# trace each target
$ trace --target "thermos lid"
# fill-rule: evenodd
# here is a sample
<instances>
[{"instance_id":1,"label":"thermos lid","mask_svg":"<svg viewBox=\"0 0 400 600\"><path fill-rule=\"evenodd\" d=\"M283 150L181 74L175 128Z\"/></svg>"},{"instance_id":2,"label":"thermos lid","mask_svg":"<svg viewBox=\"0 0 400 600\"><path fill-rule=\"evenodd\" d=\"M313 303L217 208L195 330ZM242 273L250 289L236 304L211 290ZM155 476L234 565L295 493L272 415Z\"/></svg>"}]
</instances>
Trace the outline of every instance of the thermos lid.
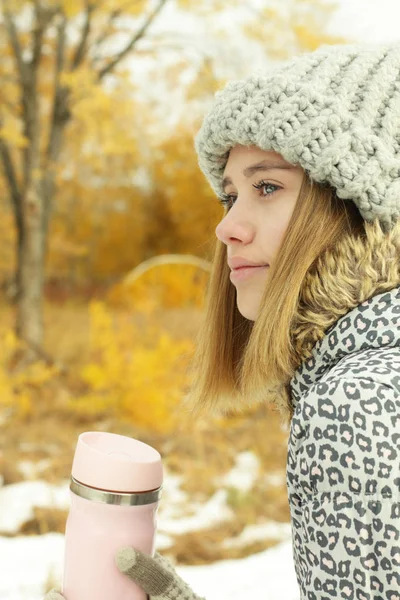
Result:
<instances>
[{"instance_id":1,"label":"thermos lid","mask_svg":"<svg viewBox=\"0 0 400 600\"><path fill-rule=\"evenodd\" d=\"M159 452L150 446L138 440L113 433L92 431L79 434L72 467L72 476L79 482L98 489L116 492L144 492L158 488L162 485L163 477L162 461Z\"/></svg>"}]
</instances>

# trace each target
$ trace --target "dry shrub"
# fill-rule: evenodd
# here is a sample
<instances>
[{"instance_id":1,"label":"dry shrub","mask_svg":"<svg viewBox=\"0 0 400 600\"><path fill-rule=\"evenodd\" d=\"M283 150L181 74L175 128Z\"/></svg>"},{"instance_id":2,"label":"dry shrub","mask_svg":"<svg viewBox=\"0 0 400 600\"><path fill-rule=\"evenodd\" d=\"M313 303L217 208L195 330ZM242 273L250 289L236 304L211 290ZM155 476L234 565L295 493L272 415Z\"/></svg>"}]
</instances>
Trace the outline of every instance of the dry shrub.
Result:
<instances>
[{"instance_id":1,"label":"dry shrub","mask_svg":"<svg viewBox=\"0 0 400 600\"><path fill-rule=\"evenodd\" d=\"M168 555L174 556L174 562L184 565L195 565L208 564L219 560L236 559L243 558L272 547L283 541L280 539L275 539L267 538L261 541L256 541L249 544L238 547L227 548L222 545L229 538L233 538L239 535L245 526L237 519L208 529L204 529L194 532L190 532L175 539L174 545L168 549Z\"/></svg>"},{"instance_id":2,"label":"dry shrub","mask_svg":"<svg viewBox=\"0 0 400 600\"><path fill-rule=\"evenodd\" d=\"M62 509L42 507L34 507L33 510L34 514L33 518L23 523L16 535L42 535L50 532L65 533L65 527L68 514L68 511Z\"/></svg>"},{"instance_id":3,"label":"dry shrub","mask_svg":"<svg viewBox=\"0 0 400 600\"><path fill-rule=\"evenodd\" d=\"M228 471L234 466L236 453L234 447L228 447L223 433L216 423L212 421L206 422L189 422L189 417L182 417L179 427L176 431L176 435L167 440L163 446L162 450L165 457L165 464L172 473L183 476L181 489L197 500L210 497L215 491L218 486L215 482L220 476Z\"/></svg>"},{"instance_id":4,"label":"dry shrub","mask_svg":"<svg viewBox=\"0 0 400 600\"><path fill-rule=\"evenodd\" d=\"M0 462L0 472L2 476L3 480L3 485L8 485L12 484L17 483L24 479L24 478L18 467L14 460L9 460L5 459Z\"/></svg>"},{"instance_id":5,"label":"dry shrub","mask_svg":"<svg viewBox=\"0 0 400 600\"><path fill-rule=\"evenodd\" d=\"M211 496L218 487L218 479L234 467L239 452L252 451L260 461L260 478L269 473L281 472L284 486L287 450L287 434L279 428L279 415L268 407L259 406L237 416L226 417L222 419L204 418L195 421L187 414L182 415L174 436L167 439L162 448L166 463L171 472L183 476L182 489L192 495ZM270 494L276 494L275 486L270 486Z\"/></svg>"},{"instance_id":6,"label":"dry shrub","mask_svg":"<svg viewBox=\"0 0 400 600\"><path fill-rule=\"evenodd\" d=\"M221 478L234 467L238 452L251 451L259 458L259 472L251 489L244 491L234 487L227 487L227 503L235 514L232 520L208 529L189 533L175 538L174 545L167 550L177 562L184 564L204 564L229 558L241 558L274 546L282 541L280 538L257 541L239 547L227 548L222 545L227 538L238 536L246 526L271 520L280 523L289 523L290 516L285 477L287 442L287 434L280 429L277 413L265 407L259 407L239 416L232 416L223 420L213 419L205 419L192 423L187 416L186 421L181 422L174 437L166 441L162 449L166 463L171 472L182 476L181 489L187 492L191 501L205 501L224 485ZM266 476L272 473L281 475L281 481L276 484L266 480Z\"/></svg>"},{"instance_id":7,"label":"dry shrub","mask_svg":"<svg viewBox=\"0 0 400 600\"><path fill-rule=\"evenodd\" d=\"M235 513L235 518L246 525L253 524L264 518L277 522L289 522L290 518L290 512L285 483L278 486L272 486L261 479L258 479L249 491L243 491L237 488L231 487L228 488L227 503Z\"/></svg>"}]
</instances>

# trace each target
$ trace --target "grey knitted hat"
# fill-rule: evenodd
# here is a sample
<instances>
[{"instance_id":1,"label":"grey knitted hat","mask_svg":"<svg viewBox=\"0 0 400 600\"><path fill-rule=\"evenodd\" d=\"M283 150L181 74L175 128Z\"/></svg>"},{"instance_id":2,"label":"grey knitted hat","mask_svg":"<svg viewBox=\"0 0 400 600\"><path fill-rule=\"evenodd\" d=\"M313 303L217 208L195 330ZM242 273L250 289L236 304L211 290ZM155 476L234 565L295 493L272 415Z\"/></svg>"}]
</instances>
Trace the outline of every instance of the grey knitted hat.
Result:
<instances>
[{"instance_id":1,"label":"grey knitted hat","mask_svg":"<svg viewBox=\"0 0 400 600\"><path fill-rule=\"evenodd\" d=\"M313 52L301 55L271 68L265 74L255 73L243 80L231 81L221 90L216 93L213 106L204 119L195 141L199 165L217 195L222 196L222 178L231 148L236 145L255 145L264 150L273 150L281 154L287 162L301 166L314 181L329 184L335 188L339 198L353 200L365 221L378 217L385 230L390 230L400 215L400 44L383 44L323 45Z\"/></svg>"}]
</instances>

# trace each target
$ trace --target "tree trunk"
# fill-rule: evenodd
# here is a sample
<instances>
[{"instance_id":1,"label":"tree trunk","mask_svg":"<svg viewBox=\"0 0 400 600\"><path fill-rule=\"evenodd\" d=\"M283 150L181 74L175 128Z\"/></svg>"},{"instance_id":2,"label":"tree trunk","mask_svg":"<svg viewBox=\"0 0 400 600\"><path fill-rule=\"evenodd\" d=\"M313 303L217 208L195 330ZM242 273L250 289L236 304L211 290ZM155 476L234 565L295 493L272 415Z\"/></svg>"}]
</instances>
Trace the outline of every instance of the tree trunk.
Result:
<instances>
[{"instance_id":1,"label":"tree trunk","mask_svg":"<svg viewBox=\"0 0 400 600\"><path fill-rule=\"evenodd\" d=\"M23 215L22 230L19 235L18 252L18 296L16 320L16 334L30 346L32 356L36 355L43 342L43 296L46 231L45 207L41 193L39 181L33 180L25 191L23 199Z\"/></svg>"}]
</instances>

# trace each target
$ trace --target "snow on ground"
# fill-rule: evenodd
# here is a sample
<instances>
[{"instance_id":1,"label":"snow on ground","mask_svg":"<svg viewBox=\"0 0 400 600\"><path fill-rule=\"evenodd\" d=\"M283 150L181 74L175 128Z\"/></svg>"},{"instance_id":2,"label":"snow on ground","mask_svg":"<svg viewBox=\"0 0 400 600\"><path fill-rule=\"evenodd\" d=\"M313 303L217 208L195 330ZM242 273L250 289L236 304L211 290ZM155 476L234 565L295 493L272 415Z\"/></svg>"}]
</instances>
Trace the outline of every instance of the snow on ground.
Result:
<instances>
[{"instance_id":1,"label":"snow on ground","mask_svg":"<svg viewBox=\"0 0 400 600\"><path fill-rule=\"evenodd\" d=\"M287 541L271 549L240 560L227 560L204 566L177 566L176 570L195 592L209 600L242 600L264 598L270 600L299 600L299 594L293 566L291 543ZM64 538L62 534L51 533L46 535L15 538L0 538L0 564L2 565L0 581L0 600L43 600L43 585L51 570L56 580L61 580L64 546Z\"/></svg>"},{"instance_id":2,"label":"snow on ground","mask_svg":"<svg viewBox=\"0 0 400 600\"><path fill-rule=\"evenodd\" d=\"M0 531L6 533L12 533L18 531L22 524L34 517L33 507L51 507L65 509L69 509L69 481L57 486L41 481L25 481L20 483L12 484L0 488Z\"/></svg>"},{"instance_id":3,"label":"snow on ground","mask_svg":"<svg viewBox=\"0 0 400 600\"><path fill-rule=\"evenodd\" d=\"M64 535L55 533L51 533L40 536L23 536L12 538L0 538L0 562L1 566L0 589L0 600L42 600L44 589L48 576L52 573L55 581L61 581L64 546Z\"/></svg>"},{"instance_id":4,"label":"snow on ground","mask_svg":"<svg viewBox=\"0 0 400 600\"><path fill-rule=\"evenodd\" d=\"M282 543L265 552L259 553L245 559L221 561L207 566L178 566L177 571L193 588L198 594L210 600L235 600L262 595L270 600L300 600L293 564L290 523L267 522L248 526L237 538L224 540L224 547L237 547L266 538L281 539ZM259 473L258 457L248 451L237 455L236 465L219 482L219 490L205 503L192 503L185 492L180 489L181 477L170 473L165 469L163 491L157 518L158 526L156 547L159 552L173 544L170 535L199 530L235 517L226 502L227 491L224 486L250 491ZM1 567L0 600L42 600L46 583L49 577L61 583L64 554L64 536L56 532L39 536L0 537L0 561ZM33 507L54 507L68 510L70 501L69 480L55 486L39 480L19 483L0 487L0 531L9 534L18 531L22 524L33 517ZM269 474L270 485L281 484L284 474Z\"/></svg>"},{"instance_id":5,"label":"snow on ground","mask_svg":"<svg viewBox=\"0 0 400 600\"><path fill-rule=\"evenodd\" d=\"M239 453L236 457L236 463L229 473L224 476L219 482L219 484L223 484L229 486L239 487L243 492L248 492L254 484L259 472L259 458L253 453L248 451Z\"/></svg>"}]
</instances>

